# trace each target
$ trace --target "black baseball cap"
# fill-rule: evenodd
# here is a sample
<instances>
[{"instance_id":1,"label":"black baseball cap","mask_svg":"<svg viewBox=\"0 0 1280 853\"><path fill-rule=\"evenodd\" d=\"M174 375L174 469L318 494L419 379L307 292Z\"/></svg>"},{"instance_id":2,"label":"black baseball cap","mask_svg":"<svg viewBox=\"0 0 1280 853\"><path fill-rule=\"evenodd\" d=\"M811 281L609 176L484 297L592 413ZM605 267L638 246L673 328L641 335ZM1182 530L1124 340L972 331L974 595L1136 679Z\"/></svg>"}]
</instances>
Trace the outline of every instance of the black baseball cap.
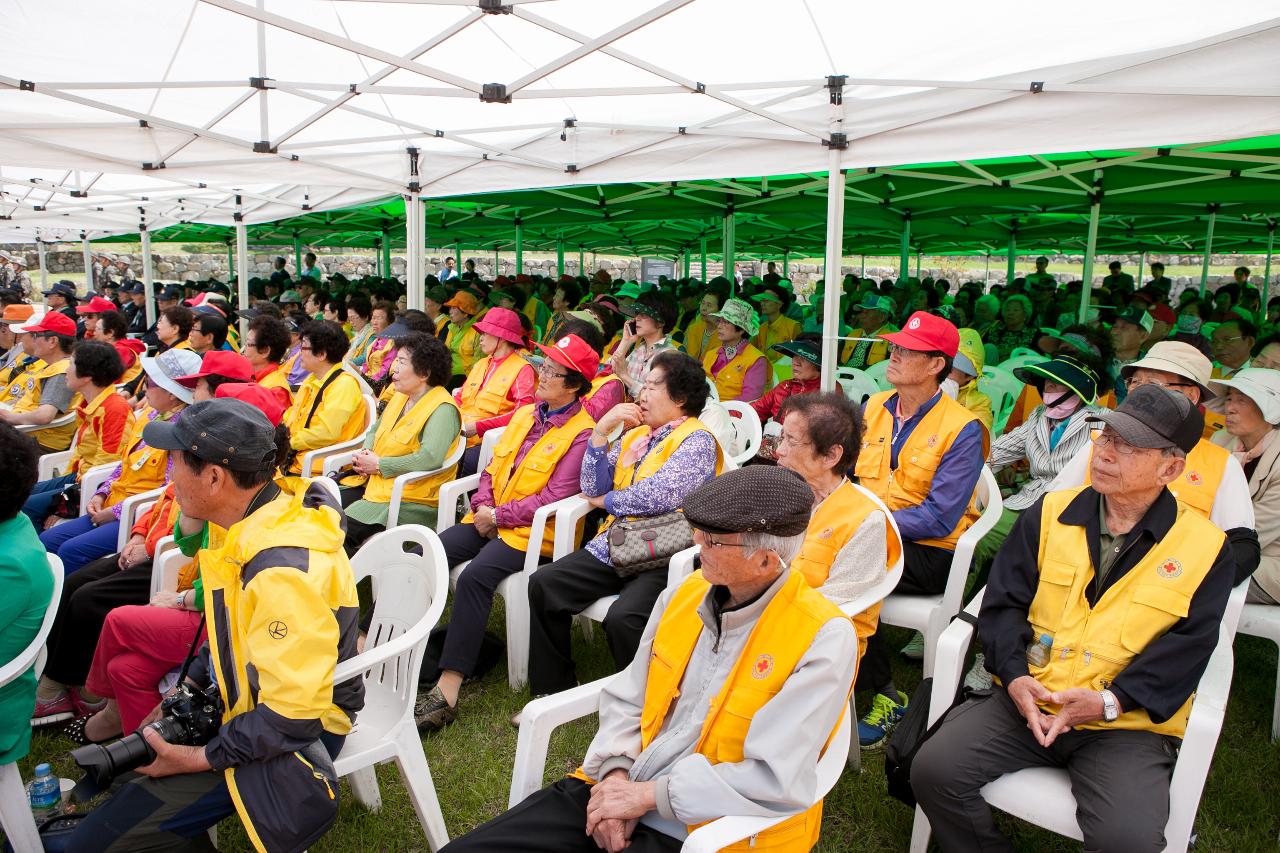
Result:
<instances>
[{"instance_id":1,"label":"black baseball cap","mask_svg":"<svg viewBox=\"0 0 1280 853\"><path fill-rule=\"evenodd\" d=\"M1087 419L1092 422L1100 422L1111 427L1120 438L1134 447L1153 449L1176 447L1188 453L1200 442L1203 433L1204 419L1200 411L1183 395L1157 385L1142 385L1129 392L1124 401L1115 410L1102 412Z\"/></svg>"},{"instance_id":2,"label":"black baseball cap","mask_svg":"<svg viewBox=\"0 0 1280 853\"><path fill-rule=\"evenodd\" d=\"M234 470L254 472L270 467L276 458L275 429L260 409L237 399L219 398L196 403L185 410L180 417L170 422L154 420L144 428L143 438L150 447L169 451L182 450L206 461Z\"/></svg>"}]
</instances>

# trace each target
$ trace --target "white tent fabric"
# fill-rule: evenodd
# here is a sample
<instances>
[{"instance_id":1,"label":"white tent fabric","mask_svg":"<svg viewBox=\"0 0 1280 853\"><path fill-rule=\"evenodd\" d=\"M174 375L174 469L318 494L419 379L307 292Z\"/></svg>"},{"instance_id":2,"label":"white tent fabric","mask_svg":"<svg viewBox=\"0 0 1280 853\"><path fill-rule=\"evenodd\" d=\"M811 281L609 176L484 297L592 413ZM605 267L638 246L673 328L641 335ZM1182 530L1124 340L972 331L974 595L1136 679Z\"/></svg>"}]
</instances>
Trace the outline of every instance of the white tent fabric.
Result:
<instances>
[{"instance_id":1,"label":"white tent fabric","mask_svg":"<svg viewBox=\"0 0 1280 853\"><path fill-rule=\"evenodd\" d=\"M142 215L152 229L176 221L267 222L308 209L332 209L418 188L424 198L526 188L787 174L1002 156L1203 142L1280 132L1280 23L1269 0L1226 0L1173 13L1162 0L1089 0L1032 12L1022 0L989 0L980 7L939 1L858 5L844 0L495 0L175 0L161 4L137 0L9 0L6 47L0 61L0 213L10 217L0 234L34 230L135 231ZM828 75L846 75L841 107L831 107ZM844 132L848 148L828 151L833 132ZM85 38L65 38L70 25Z\"/></svg>"}]
</instances>

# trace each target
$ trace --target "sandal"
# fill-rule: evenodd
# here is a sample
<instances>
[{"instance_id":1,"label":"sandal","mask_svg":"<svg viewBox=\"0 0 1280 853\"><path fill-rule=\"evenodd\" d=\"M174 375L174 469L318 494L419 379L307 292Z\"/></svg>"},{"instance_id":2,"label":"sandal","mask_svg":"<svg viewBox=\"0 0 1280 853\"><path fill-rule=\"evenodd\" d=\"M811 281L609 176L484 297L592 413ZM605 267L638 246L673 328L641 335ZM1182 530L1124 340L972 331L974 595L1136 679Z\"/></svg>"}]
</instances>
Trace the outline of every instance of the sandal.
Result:
<instances>
[{"instance_id":1,"label":"sandal","mask_svg":"<svg viewBox=\"0 0 1280 853\"><path fill-rule=\"evenodd\" d=\"M107 743L115 740L121 735L114 735L102 740L93 740L88 737L86 731L87 723L95 714L87 714L74 719L66 728L63 733L72 741L79 746Z\"/></svg>"}]
</instances>

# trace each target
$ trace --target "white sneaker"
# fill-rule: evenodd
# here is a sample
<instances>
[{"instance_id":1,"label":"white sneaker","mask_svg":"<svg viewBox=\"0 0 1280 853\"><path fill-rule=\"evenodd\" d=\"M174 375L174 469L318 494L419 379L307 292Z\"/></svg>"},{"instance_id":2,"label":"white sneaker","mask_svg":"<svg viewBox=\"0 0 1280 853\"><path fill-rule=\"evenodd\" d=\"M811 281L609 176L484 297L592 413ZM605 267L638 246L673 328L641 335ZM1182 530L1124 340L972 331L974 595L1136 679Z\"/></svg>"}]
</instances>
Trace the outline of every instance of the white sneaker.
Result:
<instances>
[{"instance_id":1,"label":"white sneaker","mask_svg":"<svg viewBox=\"0 0 1280 853\"><path fill-rule=\"evenodd\" d=\"M975 656L973 665L966 674L962 684L974 691L991 689L993 685L992 676L985 667L985 655L979 651Z\"/></svg>"},{"instance_id":2,"label":"white sneaker","mask_svg":"<svg viewBox=\"0 0 1280 853\"><path fill-rule=\"evenodd\" d=\"M910 641L902 648L900 652L903 656L913 660L922 660L924 656L924 638L922 632L916 632Z\"/></svg>"}]
</instances>

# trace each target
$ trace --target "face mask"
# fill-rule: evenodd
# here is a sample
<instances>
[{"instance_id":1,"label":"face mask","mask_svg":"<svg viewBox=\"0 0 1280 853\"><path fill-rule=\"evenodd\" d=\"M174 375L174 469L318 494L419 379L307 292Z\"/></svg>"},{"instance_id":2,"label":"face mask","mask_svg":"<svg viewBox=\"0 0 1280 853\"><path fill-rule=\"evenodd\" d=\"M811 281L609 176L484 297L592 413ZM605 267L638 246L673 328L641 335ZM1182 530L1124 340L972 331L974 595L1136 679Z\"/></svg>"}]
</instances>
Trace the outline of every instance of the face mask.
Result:
<instances>
[{"instance_id":1,"label":"face mask","mask_svg":"<svg viewBox=\"0 0 1280 853\"><path fill-rule=\"evenodd\" d=\"M1200 332L1204 321L1198 316L1191 314L1178 315L1176 327L1179 332L1190 334L1196 334Z\"/></svg>"},{"instance_id":2,"label":"face mask","mask_svg":"<svg viewBox=\"0 0 1280 853\"><path fill-rule=\"evenodd\" d=\"M1073 393L1067 392L1051 401L1046 401L1046 416L1053 420L1062 420L1068 417L1080 408L1084 401Z\"/></svg>"},{"instance_id":3,"label":"face mask","mask_svg":"<svg viewBox=\"0 0 1280 853\"><path fill-rule=\"evenodd\" d=\"M955 380L948 378L941 383L941 389L944 394L953 399L957 398L959 389L959 385Z\"/></svg>"}]
</instances>

